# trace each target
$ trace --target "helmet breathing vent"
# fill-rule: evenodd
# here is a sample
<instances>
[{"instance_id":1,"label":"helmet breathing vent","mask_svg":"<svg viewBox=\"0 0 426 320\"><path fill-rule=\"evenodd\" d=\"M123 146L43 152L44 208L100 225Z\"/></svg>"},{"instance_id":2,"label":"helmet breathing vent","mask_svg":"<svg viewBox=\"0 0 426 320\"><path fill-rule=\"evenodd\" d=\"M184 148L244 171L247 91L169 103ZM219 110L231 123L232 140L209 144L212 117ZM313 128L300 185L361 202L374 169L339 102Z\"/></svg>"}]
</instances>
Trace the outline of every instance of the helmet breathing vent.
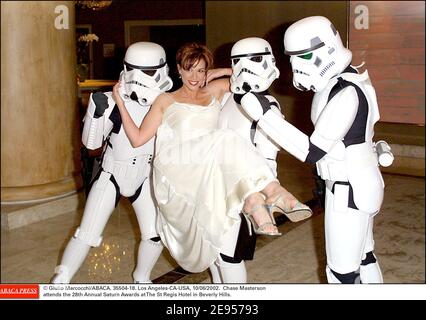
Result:
<instances>
[{"instance_id":1,"label":"helmet breathing vent","mask_svg":"<svg viewBox=\"0 0 426 320\"><path fill-rule=\"evenodd\" d=\"M246 68L242 68L239 74L238 75L238 76L242 74L244 72L251 74L256 75L255 73Z\"/></svg>"},{"instance_id":2,"label":"helmet breathing vent","mask_svg":"<svg viewBox=\"0 0 426 320\"><path fill-rule=\"evenodd\" d=\"M321 70L320 75L321 77L324 76L325 73L334 65L336 64L334 63L336 62L332 61L327 65L326 65L322 71Z\"/></svg>"},{"instance_id":3,"label":"helmet breathing vent","mask_svg":"<svg viewBox=\"0 0 426 320\"><path fill-rule=\"evenodd\" d=\"M147 88L147 86L135 80L130 80L132 81L127 81L126 84L135 84L135 85Z\"/></svg>"}]
</instances>

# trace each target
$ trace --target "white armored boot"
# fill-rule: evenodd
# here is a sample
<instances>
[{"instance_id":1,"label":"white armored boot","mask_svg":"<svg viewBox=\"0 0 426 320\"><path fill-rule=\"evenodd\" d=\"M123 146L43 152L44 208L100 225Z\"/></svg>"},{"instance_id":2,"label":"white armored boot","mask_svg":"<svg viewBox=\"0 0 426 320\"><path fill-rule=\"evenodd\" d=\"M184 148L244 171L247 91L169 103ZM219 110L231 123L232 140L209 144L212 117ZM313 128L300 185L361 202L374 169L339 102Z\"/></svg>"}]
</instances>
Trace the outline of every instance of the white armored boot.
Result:
<instances>
[{"instance_id":1,"label":"white armored boot","mask_svg":"<svg viewBox=\"0 0 426 320\"><path fill-rule=\"evenodd\" d=\"M61 264L55 268L55 276L52 278L51 283L56 284L62 283L65 284L69 283L74 275L80 267L84 261L91 247L87 244L78 239L73 237L69 242L64 252L62 259Z\"/></svg>"},{"instance_id":2,"label":"white armored boot","mask_svg":"<svg viewBox=\"0 0 426 320\"><path fill-rule=\"evenodd\" d=\"M370 264L369 264L365 266L361 265L360 268L360 274L361 282L369 284L374 283L384 283L383 278L378 262Z\"/></svg>"},{"instance_id":3,"label":"white armored boot","mask_svg":"<svg viewBox=\"0 0 426 320\"><path fill-rule=\"evenodd\" d=\"M139 246L138 253L138 261L137 265L133 274L134 283L153 283L150 279L151 272L161 253L163 249L163 245L160 241L156 242L151 240L142 240Z\"/></svg>"},{"instance_id":4,"label":"white armored boot","mask_svg":"<svg viewBox=\"0 0 426 320\"><path fill-rule=\"evenodd\" d=\"M239 263L229 263L224 261L220 258L218 258L220 274L222 279L222 283L247 283L247 274L244 261L242 261Z\"/></svg>"},{"instance_id":5,"label":"white armored boot","mask_svg":"<svg viewBox=\"0 0 426 320\"><path fill-rule=\"evenodd\" d=\"M360 274L361 282L370 284L373 283L383 283L383 278L381 270L376 257L372 251L371 251L367 253L366 257L362 262L360 268Z\"/></svg>"}]
</instances>

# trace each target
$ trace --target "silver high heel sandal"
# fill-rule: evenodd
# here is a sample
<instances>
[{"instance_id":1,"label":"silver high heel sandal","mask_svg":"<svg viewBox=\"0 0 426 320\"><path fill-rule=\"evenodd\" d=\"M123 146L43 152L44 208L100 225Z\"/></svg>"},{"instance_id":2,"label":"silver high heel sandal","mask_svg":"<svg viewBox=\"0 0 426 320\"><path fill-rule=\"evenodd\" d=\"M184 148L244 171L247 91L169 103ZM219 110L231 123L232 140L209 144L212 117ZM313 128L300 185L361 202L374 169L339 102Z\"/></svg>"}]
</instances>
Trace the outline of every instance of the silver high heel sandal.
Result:
<instances>
[{"instance_id":1,"label":"silver high heel sandal","mask_svg":"<svg viewBox=\"0 0 426 320\"><path fill-rule=\"evenodd\" d=\"M298 201L293 208L289 208L283 201L280 195L273 203L268 205L270 207L269 211L273 214L273 212L278 212L285 215L290 221L294 222L298 222L308 218L312 216L312 211L309 207Z\"/></svg>"},{"instance_id":2,"label":"silver high heel sandal","mask_svg":"<svg viewBox=\"0 0 426 320\"><path fill-rule=\"evenodd\" d=\"M246 220L248 227L250 237L252 234L252 227L254 231L254 233L261 235L276 236L280 236L283 234L279 232L265 231L264 232L264 228L269 225L276 226L275 220L273 215L268 205L264 204L261 204L254 206L251 211L247 213L243 211L243 214ZM263 223L260 225L254 220L253 215L253 214L259 207L263 207L266 209L271 220Z\"/></svg>"}]
</instances>

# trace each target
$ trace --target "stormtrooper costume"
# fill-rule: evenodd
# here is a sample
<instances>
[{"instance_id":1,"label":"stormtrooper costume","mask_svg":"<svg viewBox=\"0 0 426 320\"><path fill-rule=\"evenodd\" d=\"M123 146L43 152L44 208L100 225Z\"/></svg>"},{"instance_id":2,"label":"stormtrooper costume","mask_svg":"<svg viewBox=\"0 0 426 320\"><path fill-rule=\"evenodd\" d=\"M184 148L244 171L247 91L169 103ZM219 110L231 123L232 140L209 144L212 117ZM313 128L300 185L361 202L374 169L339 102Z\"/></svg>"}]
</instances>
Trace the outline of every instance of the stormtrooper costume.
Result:
<instances>
[{"instance_id":1,"label":"stormtrooper costume","mask_svg":"<svg viewBox=\"0 0 426 320\"><path fill-rule=\"evenodd\" d=\"M264 39L252 37L236 42L231 51L232 70L231 83L231 93L226 94L221 103L222 107L219 119L219 128L231 128L248 141L254 144L267 161L273 173L277 176L276 156L280 148L257 126L257 122L252 120L241 107L240 100L244 93L249 92L260 93L268 102L272 110L277 116L281 115L279 103L273 97L265 93L275 79L279 78L279 71L275 65L275 61L270 44ZM244 260L252 259L256 242L256 235L249 236L247 225L237 222L230 231L226 234L220 257L210 268L214 283L247 283L247 278Z\"/></svg>"},{"instance_id":2,"label":"stormtrooper costume","mask_svg":"<svg viewBox=\"0 0 426 320\"><path fill-rule=\"evenodd\" d=\"M311 119L314 125L314 133L309 137L270 110L269 104L260 102L252 93L246 94L241 101L243 108L274 141L301 161L316 164L317 172L325 182L326 188L325 213L325 235L327 260L326 275L329 283L383 283L383 278L374 251L373 230L373 218L379 212L383 198L384 183L378 165L387 166L393 162L393 156L386 142L372 142L374 125L379 119L379 112L375 91L370 81L367 71L361 74L351 65L352 53L343 46L338 32L326 17L315 16L299 20L288 28L284 36L285 53L289 55L293 73L293 85L300 90L311 90L315 92L312 104Z\"/></svg>"},{"instance_id":3,"label":"stormtrooper costume","mask_svg":"<svg viewBox=\"0 0 426 320\"><path fill-rule=\"evenodd\" d=\"M103 230L109 218L117 205L121 196L128 197L136 213L142 237L138 252L138 259L137 266L133 273L133 280L138 283L150 282L150 273L163 249L160 239L156 231L156 207L151 186L151 166L154 149L154 138L139 148L133 148L125 133L121 123L121 118L111 92L91 94L83 125L82 142L89 149L95 149L104 146L101 164L101 169L92 180L81 223L65 249L61 263L55 269L56 274L51 283L69 283L84 261L91 247L96 247L101 244ZM140 125L156 97L172 87L172 82L169 76L164 49L158 44L147 42L137 42L128 47L124 60L124 69L120 75L121 88L120 94L124 101L125 105L136 125Z\"/></svg>"}]
</instances>

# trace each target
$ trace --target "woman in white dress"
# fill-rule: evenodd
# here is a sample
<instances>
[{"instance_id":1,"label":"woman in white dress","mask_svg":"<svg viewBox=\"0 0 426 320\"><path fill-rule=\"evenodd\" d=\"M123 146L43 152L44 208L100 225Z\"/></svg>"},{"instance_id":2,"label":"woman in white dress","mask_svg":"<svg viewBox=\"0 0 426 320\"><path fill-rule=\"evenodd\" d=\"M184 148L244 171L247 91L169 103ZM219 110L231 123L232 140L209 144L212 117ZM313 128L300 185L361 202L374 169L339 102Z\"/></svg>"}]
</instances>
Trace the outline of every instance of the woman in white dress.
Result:
<instances>
[{"instance_id":1,"label":"woman in white dress","mask_svg":"<svg viewBox=\"0 0 426 320\"><path fill-rule=\"evenodd\" d=\"M178 70L184 84L174 92L161 94L155 101L140 127L137 127L126 110L118 92L120 84L114 86L113 95L121 115L124 129L134 147L142 146L157 133L155 155L153 167L153 186L159 209L158 230L162 240L180 266L191 272L201 272L208 268L218 257L224 235L237 222L241 211L257 234L279 235L273 216L266 203L279 203L289 211L299 203L297 199L281 186L272 173L265 160L255 148L232 130L219 130L217 127L221 101L225 93L229 91L230 79L215 79L224 76L230 76L232 71L227 68L209 70L212 65L213 57L210 51L203 45L192 43L179 48L176 57Z\"/></svg>"}]
</instances>

